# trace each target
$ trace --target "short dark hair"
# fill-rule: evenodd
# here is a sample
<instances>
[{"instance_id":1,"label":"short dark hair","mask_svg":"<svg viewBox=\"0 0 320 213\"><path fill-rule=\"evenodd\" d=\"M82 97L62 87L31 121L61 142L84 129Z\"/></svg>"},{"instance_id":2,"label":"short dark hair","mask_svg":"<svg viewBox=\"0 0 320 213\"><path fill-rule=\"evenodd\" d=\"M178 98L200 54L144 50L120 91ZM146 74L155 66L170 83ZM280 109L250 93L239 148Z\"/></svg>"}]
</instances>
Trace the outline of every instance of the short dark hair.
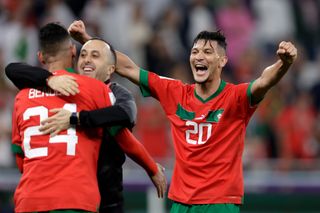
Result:
<instances>
[{"instance_id":1,"label":"short dark hair","mask_svg":"<svg viewBox=\"0 0 320 213\"><path fill-rule=\"evenodd\" d=\"M200 40L205 40L205 43L211 40L213 41L217 41L218 45L220 46L226 51L227 46L226 39L222 32L219 30L217 31L212 32L210 31L201 31L195 38L193 42L193 45L199 41Z\"/></svg>"},{"instance_id":2,"label":"short dark hair","mask_svg":"<svg viewBox=\"0 0 320 213\"><path fill-rule=\"evenodd\" d=\"M92 40L98 40L103 42L107 44L108 46L109 44L110 49L113 59L114 65L116 65L117 61L117 59L116 52L114 48L110 43L103 39L99 37L91 37L93 38L89 39L89 41Z\"/></svg>"},{"instance_id":3,"label":"short dark hair","mask_svg":"<svg viewBox=\"0 0 320 213\"><path fill-rule=\"evenodd\" d=\"M67 30L64 26L57 22L53 22L47 24L40 28L39 36L40 50L45 53L50 55L54 55L64 47L62 44L63 44L67 41L71 42L71 38Z\"/></svg>"}]
</instances>

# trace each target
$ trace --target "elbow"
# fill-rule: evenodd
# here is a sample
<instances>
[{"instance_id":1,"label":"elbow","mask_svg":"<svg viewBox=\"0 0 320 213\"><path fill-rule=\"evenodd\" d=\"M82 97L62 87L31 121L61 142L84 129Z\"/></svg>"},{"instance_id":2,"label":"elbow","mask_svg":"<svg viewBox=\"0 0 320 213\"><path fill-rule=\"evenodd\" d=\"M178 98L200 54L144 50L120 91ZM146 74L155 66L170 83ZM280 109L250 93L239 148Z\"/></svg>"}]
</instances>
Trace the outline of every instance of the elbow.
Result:
<instances>
[{"instance_id":1,"label":"elbow","mask_svg":"<svg viewBox=\"0 0 320 213\"><path fill-rule=\"evenodd\" d=\"M5 73L8 78L11 79L11 76L13 63L8 64L5 68Z\"/></svg>"},{"instance_id":2,"label":"elbow","mask_svg":"<svg viewBox=\"0 0 320 213\"><path fill-rule=\"evenodd\" d=\"M260 90L264 90L266 91L270 89L272 87L278 82L276 78L267 78L262 76L259 81L258 85L258 89Z\"/></svg>"}]
</instances>

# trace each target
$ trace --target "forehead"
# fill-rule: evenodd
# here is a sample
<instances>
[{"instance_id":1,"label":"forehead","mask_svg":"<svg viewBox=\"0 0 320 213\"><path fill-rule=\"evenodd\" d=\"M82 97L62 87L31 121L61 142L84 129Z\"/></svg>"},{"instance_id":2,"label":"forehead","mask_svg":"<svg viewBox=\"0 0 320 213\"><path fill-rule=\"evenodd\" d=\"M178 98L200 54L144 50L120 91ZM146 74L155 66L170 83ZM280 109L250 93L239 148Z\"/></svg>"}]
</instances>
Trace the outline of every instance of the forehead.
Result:
<instances>
[{"instance_id":1,"label":"forehead","mask_svg":"<svg viewBox=\"0 0 320 213\"><path fill-rule=\"evenodd\" d=\"M211 40L206 40L200 39L202 40L199 40L195 43L194 44L192 48L195 49L195 48L198 49L208 48L212 49L216 49L218 44L217 41Z\"/></svg>"},{"instance_id":2,"label":"forehead","mask_svg":"<svg viewBox=\"0 0 320 213\"><path fill-rule=\"evenodd\" d=\"M81 51L91 51L106 52L106 53L110 51L110 46L106 43L102 41L98 40L91 40L87 42L86 42L81 49Z\"/></svg>"}]
</instances>

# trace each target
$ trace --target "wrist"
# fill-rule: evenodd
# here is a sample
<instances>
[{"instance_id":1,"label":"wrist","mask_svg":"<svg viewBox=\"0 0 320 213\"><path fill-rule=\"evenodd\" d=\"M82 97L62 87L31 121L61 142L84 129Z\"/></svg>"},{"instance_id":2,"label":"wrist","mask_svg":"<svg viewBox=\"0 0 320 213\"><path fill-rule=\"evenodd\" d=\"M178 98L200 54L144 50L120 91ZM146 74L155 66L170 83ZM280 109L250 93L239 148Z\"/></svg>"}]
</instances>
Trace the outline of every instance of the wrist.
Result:
<instances>
[{"instance_id":1,"label":"wrist","mask_svg":"<svg viewBox=\"0 0 320 213\"><path fill-rule=\"evenodd\" d=\"M72 112L71 117L70 115L70 120L69 121L70 125L75 125L73 126L78 125L79 125L79 113L75 112Z\"/></svg>"},{"instance_id":2,"label":"wrist","mask_svg":"<svg viewBox=\"0 0 320 213\"><path fill-rule=\"evenodd\" d=\"M50 87L49 84L50 79L55 75L51 75L47 78L46 79L46 85Z\"/></svg>"},{"instance_id":3,"label":"wrist","mask_svg":"<svg viewBox=\"0 0 320 213\"><path fill-rule=\"evenodd\" d=\"M86 33L83 38L83 44L90 40L92 37L88 34Z\"/></svg>"}]
</instances>

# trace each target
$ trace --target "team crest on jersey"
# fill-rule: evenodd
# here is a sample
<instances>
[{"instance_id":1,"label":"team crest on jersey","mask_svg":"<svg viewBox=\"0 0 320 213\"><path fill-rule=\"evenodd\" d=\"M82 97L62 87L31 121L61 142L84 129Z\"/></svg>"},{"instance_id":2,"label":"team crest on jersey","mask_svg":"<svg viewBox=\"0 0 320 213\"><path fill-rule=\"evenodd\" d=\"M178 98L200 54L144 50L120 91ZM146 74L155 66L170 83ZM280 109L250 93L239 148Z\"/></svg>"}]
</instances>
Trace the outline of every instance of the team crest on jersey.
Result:
<instances>
[{"instance_id":1,"label":"team crest on jersey","mask_svg":"<svg viewBox=\"0 0 320 213\"><path fill-rule=\"evenodd\" d=\"M219 121L221 118L224 110L222 109L217 109L219 110L209 111L208 116L206 120L206 121L213 122L219 122Z\"/></svg>"},{"instance_id":2,"label":"team crest on jersey","mask_svg":"<svg viewBox=\"0 0 320 213\"><path fill-rule=\"evenodd\" d=\"M189 111L185 109L179 104L178 103L176 114L180 119L185 120L203 120L207 122L211 122L216 123L220 120L223 114L224 109L220 109L209 111L207 115L205 114L201 114L201 115L196 117L195 114L197 113Z\"/></svg>"}]
</instances>

